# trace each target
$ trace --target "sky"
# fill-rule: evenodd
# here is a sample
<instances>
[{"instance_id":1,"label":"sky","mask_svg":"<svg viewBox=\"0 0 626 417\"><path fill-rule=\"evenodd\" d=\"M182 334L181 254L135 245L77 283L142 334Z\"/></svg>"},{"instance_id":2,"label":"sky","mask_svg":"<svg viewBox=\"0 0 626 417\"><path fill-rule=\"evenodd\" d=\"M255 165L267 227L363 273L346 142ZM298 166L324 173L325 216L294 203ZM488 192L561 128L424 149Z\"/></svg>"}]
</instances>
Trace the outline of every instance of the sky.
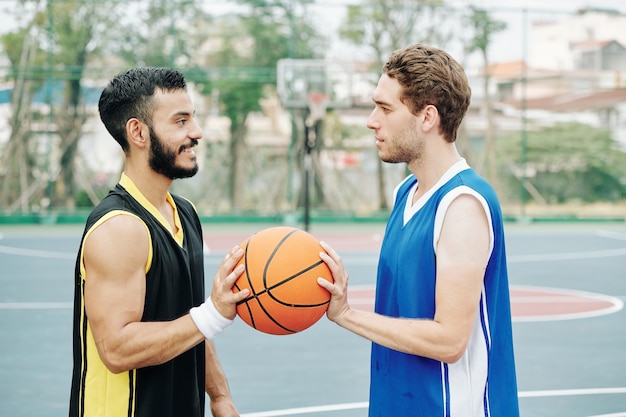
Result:
<instances>
[{"instance_id":1,"label":"sky","mask_svg":"<svg viewBox=\"0 0 626 417\"><path fill-rule=\"evenodd\" d=\"M524 32L524 14L522 10L526 9L526 20L528 25L532 25L533 21L542 20L557 20L566 18L569 14L584 8L603 8L617 10L626 15L626 1L622 0L511 0L504 1L499 0L477 0L470 3L490 9L500 19L507 22L507 30L495 41L490 53L494 62L501 62L523 59L523 43L521 39ZM465 1L458 1L458 3L466 4L471 2ZM532 29L527 27L528 32Z\"/></svg>"},{"instance_id":2,"label":"sky","mask_svg":"<svg viewBox=\"0 0 626 417\"><path fill-rule=\"evenodd\" d=\"M626 0L447 0L448 4L461 8L470 4L485 8L491 12L493 17L506 22L508 28L498 35L489 52L491 62L502 62L522 59L524 46L522 40L524 32L524 22L527 21L527 28L536 20L551 20L562 19L579 9L589 7L615 9L626 15ZM337 32L343 18L346 5L360 4L360 0L316 0L317 6L313 7L317 12L314 16L319 26L331 33ZM330 35L334 41L328 55L328 59L344 59L348 57L359 57L360 51L346 51L346 45L338 41L336 35ZM0 34L14 27L15 23L4 11L17 1L15 0L0 0ZM217 0L203 0L205 4L213 10L228 3ZM527 12L525 21L523 10Z\"/></svg>"},{"instance_id":3,"label":"sky","mask_svg":"<svg viewBox=\"0 0 626 417\"><path fill-rule=\"evenodd\" d=\"M524 44L522 40L525 33L529 34L533 22L539 20L556 20L563 19L580 9L593 7L617 10L626 15L626 0L447 0L448 4L460 8L470 5L474 5L484 8L490 12L494 18L505 22L507 26L506 30L498 35L489 50L490 60L492 63L522 60L524 56ZM328 24L328 27L338 28L343 17L342 8L338 5L358 4L360 0L317 0L321 7L336 6L336 13L324 16L324 24ZM334 45L329 54L330 59L337 59L346 58L347 54L346 45L335 40ZM478 57L473 57L468 64L478 64ZM448 51L455 55L455 51ZM358 50L354 53L358 55Z\"/></svg>"}]
</instances>

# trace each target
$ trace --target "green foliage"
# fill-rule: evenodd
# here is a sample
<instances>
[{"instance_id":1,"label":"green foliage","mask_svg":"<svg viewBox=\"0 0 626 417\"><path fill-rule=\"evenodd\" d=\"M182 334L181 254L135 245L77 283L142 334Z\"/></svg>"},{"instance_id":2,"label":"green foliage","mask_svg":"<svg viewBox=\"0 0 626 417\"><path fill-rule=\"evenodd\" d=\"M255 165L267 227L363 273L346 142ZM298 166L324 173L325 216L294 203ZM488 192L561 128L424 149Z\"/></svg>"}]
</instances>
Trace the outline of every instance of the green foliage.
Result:
<instances>
[{"instance_id":1,"label":"green foliage","mask_svg":"<svg viewBox=\"0 0 626 417\"><path fill-rule=\"evenodd\" d=\"M75 192L74 197L74 203L75 207L80 208L93 208L94 204L87 191L82 189ZM98 187L94 187L91 191L95 194L95 196L101 199L105 197L108 194L109 188L108 186L102 186Z\"/></svg>"},{"instance_id":2,"label":"green foliage","mask_svg":"<svg viewBox=\"0 0 626 417\"><path fill-rule=\"evenodd\" d=\"M210 17L202 10L201 3L187 0L153 0L146 2L134 2L128 5L133 17L129 22L121 21L116 24L117 29L111 32L111 48L121 58L131 66L148 66L169 67L198 65L195 60L201 41L207 38L207 30L211 25ZM137 19L142 23L137 25Z\"/></svg>"},{"instance_id":3,"label":"green foliage","mask_svg":"<svg viewBox=\"0 0 626 417\"><path fill-rule=\"evenodd\" d=\"M298 16L292 1L268 0L238 0L240 4L248 6L244 12L230 18L227 25L220 26L220 47L212 52L208 60L222 67L253 70L257 68L268 68L275 70L277 61L282 58L314 58L314 51L324 51L320 46L320 36L306 20L304 6L311 1L299 2L301 9ZM254 80L247 82L233 82L227 79L217 79L212 86L220 91L220 100L224 111L233 122L239 122L245 119L249 112L260 110L260 99L266 94L266 87L275 88L275 79L265 83Z\"/></svg>"},{"instance_id":4,"label":"green foliage","mask_svg":"<svg viewBox=\"0 0 626 417\"><path fill-rule=\"evenodd\" d=\"M469 14L466 19L468 22L474 34L469 39L467 46L468 52L481 51L482 55L486 55L488 48L492 44L493 38L496 34L506 29L506 23L492 18L488 11L475 6L469 6Z\"/></svg>"},{"instance_id":5,"label":"green foliage","mask_svg":"<svg viewBox=\"0 0 626 417\"><path fill-rule=\"evenodd\" d=\"M46 57L45 53L39 45L38 41L32 38L32 37L25 28L14 32L9 32L0 36L0 42L10 63L10 68L7 72L6 78L13 80L20 78L34 81L32 87L36 90L40 89L45 78L45 67Z\"/></svg>"},{"instance_id":6,"label":"green foliage","mask_svg":"<svg viewBox=\"0 0 626 417\"><path fill-rule=\"evenodd\" d=\"M348 6L346 17L339 31L339 36L355 45L368 47L374 52L377 66L376 70L380 70L387 57L392 51L413 43L421 42L440 45L444 44L450 39L450 35L444 31L442 23L445 18L446 11L444 0L394 0L390 1L370 0L365 0L361 4Z\"/></svg>"},{"instance_id":7,"label":"green foliage","mask_svg":"<svg viewBox=\"0 0 626 417\"><path fill-rule=\"evenodd\" d=\"M520 173L523 159L526 158L526 172L531 183L548 202L557 203L572 201L594 202L599 201L616 201L626 198L626 153L611 137L608 131L594 128L580 123L564 123L528 133L524 150L521 134L502 137L498 142L498 155L503 175L508 176L510 186L518 182L511 177L512 172Z\"/></svg>"},{"instance_id":8,"label":"green foliage","mask_svg":"<svg viewBox=\"0 0 626 417\"><path fill-rule=\"evenodd\" d=\"M9 144L2 149L4 172L0 186L5 207L14 204L18 196L27 194L32 203L60 189L80 204L90 204L88 196L71 185L78 140L90 136L82 134L81 129L93 109L84 107L80 90L85 81L102 83L126 67L144 65L177 67L183 71L195 90L206 96L231 123L231 136L220 154L221 169L229 178L219 185L233 194L241 194L242 185L250 180L250 156L245 144L247 115L261 110L261 99L275 94L276 64L280 58L323 58L328 45L324 28L316 29L308 9L315 0L230 0L225 8L206 8L208 3L180 0L84 2L55 0L48 2L19 1L9 13L16 23L12 32L0 34L0 42L9 66L2 75L16 86L12 112L15 118ZM617 200L626 198L626 157L606 132L577 124L567 124L529 132L523 154L519 134L498 139L499 173L513 197L519 197L519 181L512 173L519 175L522 159L526 158L530 182L539 195L551 202ZM376 72L392 50L416 42L424 42L444 47L451 35L445 31L451 13L465 13L464 30L459 32L465 41L466 51L486 53L494 36L504 29L504 24L494 19L484 10L474 7L449 9L444 0L363 0L359 5L347 6L347 15L340 29L340 37L358 46L368 48L373 54ZM352 139L371 135L364 126L362 132L327 120L324 146L350 149ZM46 80L56 81L54 87L43 91L54 106L50 114L44 106L32 106L33 97L42 91ZM294 121L294 144L301 133L298 114ZM49 180L41 173L51 173L53 167L61 167L56 179ZM45 135L30 126L55 129ZM386 187L378 185L383 200ZM62 204L62 200L51 198L52 204ZM239 163L240 169L230 169Z\"/></svg>"}]
</instances>

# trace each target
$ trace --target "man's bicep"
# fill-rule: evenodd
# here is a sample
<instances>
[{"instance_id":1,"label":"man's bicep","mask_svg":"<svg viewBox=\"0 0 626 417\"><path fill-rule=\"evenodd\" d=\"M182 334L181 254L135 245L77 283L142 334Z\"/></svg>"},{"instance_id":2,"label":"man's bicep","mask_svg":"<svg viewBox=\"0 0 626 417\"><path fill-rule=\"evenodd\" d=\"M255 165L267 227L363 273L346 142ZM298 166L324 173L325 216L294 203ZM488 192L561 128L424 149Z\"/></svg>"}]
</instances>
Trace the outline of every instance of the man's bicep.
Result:
<instances>
[{"instance_id":1,"label":"man's bicep","mask_svg":"<svg viewBox=\"0 0 626 417\"><path fill-rule=\"evenodd\" d=\"M83 256L85 268L85 305L87 316L95 333L113 331L132 321L137 321L141 319L145 294L145 269L149 251L149 241L144 224L139 219L129 216L117 216L108 220L91 233L85 241Z\"/></svg>"},{"instance_id":2,"label":"man's bicep","mask_svg":"<svg viewBox=\"0 0 626 417\"><path fill-rule=\"evenodd\" d=\"M461 330L465 336L469 336L474 314L477 310L483 285L484 274L490 251L490 237L488 221L484 209L481 204L473 195L459 195L450 205L444 219L437 249L436 319L447 322L461 324Z\"/></svg>"},{"instance_id":3,"label":"man's bicep","mask_svg":"<svg viewBox=\"0 0 626 417\"><path fill-rule=\"evenodd\" d=\"M475 196L468 194L461 194L451 202L445 214L439 239L437 243L437 251L438 265L446 263L455 264L460 266L473 264L477 262L484 266L487 264L491 249L491 235L489 221L485 209L481 203Z\"/></svg>"}]
</instances>

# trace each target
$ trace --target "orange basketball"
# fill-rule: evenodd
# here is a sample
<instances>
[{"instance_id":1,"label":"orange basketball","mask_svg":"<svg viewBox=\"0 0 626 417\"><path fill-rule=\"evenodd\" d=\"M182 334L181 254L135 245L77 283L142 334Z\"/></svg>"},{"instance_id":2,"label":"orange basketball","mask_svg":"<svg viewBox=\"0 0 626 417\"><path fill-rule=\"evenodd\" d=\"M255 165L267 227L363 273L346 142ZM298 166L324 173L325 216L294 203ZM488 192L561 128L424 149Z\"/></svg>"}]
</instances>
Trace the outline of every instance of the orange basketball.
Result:
<instances>
[{"instance_id":1,"label":"orange basketball","mask_svg":"<svg viewBox=\"0 0 626 417\"><path fill-rule=\"evenodd\" d=\"M284 335L296 333L305 330L318 321L327 310L331 294L317 284L317 278L322 277L333 283L332 275L326 264L319 258L319 253L323 250L318 240L305 231L293 227L281 226L265 229L249 237L241 246L245 252L241 262L245 263L245 270L235 283L232 291L236 292L248 287L251 295L237 305L237 313L242 320L252 327L262 332L277 335Z\"/></svg>"}]
</instances>

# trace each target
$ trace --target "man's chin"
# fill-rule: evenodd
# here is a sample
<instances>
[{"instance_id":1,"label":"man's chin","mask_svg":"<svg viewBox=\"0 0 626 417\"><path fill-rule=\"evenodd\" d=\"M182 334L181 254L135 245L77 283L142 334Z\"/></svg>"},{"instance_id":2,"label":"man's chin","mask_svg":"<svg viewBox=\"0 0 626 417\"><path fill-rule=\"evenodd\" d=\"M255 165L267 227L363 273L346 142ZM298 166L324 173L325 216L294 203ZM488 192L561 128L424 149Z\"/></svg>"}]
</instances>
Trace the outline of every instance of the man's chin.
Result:
<instances>
[{"instance_id":1,"label":"man's chin","mask_svg":"<svg viewBox=\"0 0 626 417\"><path fill-rule=\"evenodd\" d=\"M170 179L181 179L188 178L192 177L196 175L198 171L198 167L197 166L193 169L187 170L182 170L175 173L174 173L172 178Z\"/></svg>"},{"instance_id":2,"label":"man's chin","mask_svg":"<svg viewBox=\"0 0 626 417\"><path fill-rule=\"evenodd\" d=\"M192 168L185 169L180 167L167 169L158 169L154 171L164 176L171 180L188 178L192 177L197 174L199 168L197 165Z\"/></svg>"}]
</instances>

